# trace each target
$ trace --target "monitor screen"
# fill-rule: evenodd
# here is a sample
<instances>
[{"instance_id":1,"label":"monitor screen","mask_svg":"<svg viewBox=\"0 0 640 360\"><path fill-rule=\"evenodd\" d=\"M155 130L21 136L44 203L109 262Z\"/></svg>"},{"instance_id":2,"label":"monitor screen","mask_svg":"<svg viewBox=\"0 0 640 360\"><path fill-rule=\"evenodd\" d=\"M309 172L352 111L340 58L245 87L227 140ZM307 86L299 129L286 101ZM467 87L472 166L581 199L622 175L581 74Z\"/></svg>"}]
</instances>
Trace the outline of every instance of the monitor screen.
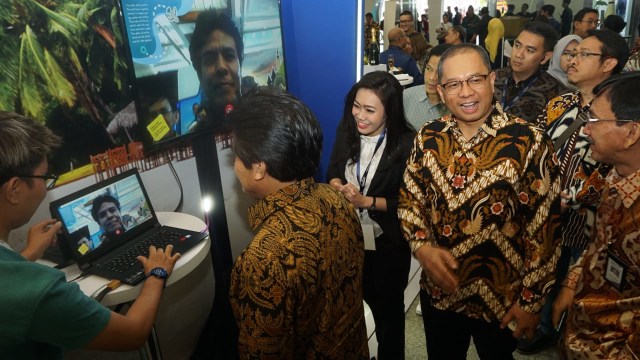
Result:
<instances>
[{"instance_id":1,"label":"monitor screen","mask_svg":"<svg viewBox=\"0 0 640 360\"><path fill-rule=\"evenodd\" d=\"M130 69L133 79L132 84L138 118L138 134L142 134L147 149L210 130L220 129L225 114L232 110L239 97L257 86L276 86L286 89L286 81L279 0L119 0L124 37L130 57Z\"/></svg>"}]
</instances>

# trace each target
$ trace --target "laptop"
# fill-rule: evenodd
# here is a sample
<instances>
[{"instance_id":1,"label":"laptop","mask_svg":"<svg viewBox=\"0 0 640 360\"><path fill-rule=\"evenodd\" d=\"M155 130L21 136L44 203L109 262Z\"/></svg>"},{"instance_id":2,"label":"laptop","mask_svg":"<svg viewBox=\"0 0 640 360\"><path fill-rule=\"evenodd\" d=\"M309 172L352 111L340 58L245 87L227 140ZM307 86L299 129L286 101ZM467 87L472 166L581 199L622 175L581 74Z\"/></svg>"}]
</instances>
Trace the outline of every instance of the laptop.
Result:
<instances>
[{"instance_id":1,"label":"laptop","mask_svg":"<svg viewBox=\"0 0 640 360\"><path fill-rule=\"evenodd\" d=\"M148 256L150 244L164 249L169 243L174 246L173 251L183 254L204 239L208 234L160 225L137 169L134 168L86 188L63 197L50 203L50 210L52 217L62 222L62 235L59 242L73 258L84 273L95 275L109 279L116 279L126 284L134 285L145 279L144 269L136 258L138 255Z\"/></svg>"}]
</instances>

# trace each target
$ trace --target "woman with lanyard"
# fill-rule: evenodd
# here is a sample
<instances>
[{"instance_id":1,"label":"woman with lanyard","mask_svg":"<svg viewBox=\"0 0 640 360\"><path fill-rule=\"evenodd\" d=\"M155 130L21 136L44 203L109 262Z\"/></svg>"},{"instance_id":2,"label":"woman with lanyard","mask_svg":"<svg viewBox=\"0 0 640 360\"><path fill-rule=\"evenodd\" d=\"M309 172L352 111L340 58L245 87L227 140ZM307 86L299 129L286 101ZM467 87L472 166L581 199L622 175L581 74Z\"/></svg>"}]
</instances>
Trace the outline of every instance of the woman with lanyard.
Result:
<instances>
[{"instance_id":1,"label":"woman with lanyard","mask_svg":"<svg viewBox=\"0 0 640 360\"><path fill-rule=\"evenodd\" d=\"M401 86L394 76L380 71L366 74L346 95L344 114L338 128L327 174L330 184L344 195L359 211L365 244L365 256L363 286L363 295L372 312L376 325L376 335L378 342L378 359L404 359L404 290L407 285L410 265L410 250L407 242L402 236L397 215L398 190L402 183L407 158L415 135L412 127L405 121Z\"/></svg>"}]
</instances>

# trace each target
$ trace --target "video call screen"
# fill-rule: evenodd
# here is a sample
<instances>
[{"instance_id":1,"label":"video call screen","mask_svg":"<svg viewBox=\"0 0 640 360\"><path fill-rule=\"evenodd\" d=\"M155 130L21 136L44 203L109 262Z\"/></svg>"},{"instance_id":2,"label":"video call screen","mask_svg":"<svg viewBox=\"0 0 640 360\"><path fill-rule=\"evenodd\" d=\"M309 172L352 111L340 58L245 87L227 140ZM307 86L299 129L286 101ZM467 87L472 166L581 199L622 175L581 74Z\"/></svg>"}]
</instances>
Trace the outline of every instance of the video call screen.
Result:
<instances>
[{"instance_id":1,"label":"video call screen","mask_svg":"<svg viewBox=\"0 0 640 360\"><path fill-rule=\"evenodd\" d=\"M119 181L59 206L57 210L66 229L75 250L81 255L86 255L96 249L110 237L116 237L132 230L146 221L152 219L153 216L137 178L134 174ZM103 202L96 212L99 218L97 222L91 214L95 199L106 194L118 200L120 208L111 202Z\"/></svg>"},{"instance_id":2,"label":"video call screen","mask_svg":"<svg viewBox=\"0 0 640 360\"><path fill-rule=\"evenodd\" d=\"M203 103L206 99L189 55L189 44L199 12L209 9L218 9L228 14L242 35L244 46L244 57L240 72L241 93L245 93L256 86L277 86L286 89L279 0L119 0L123 25L131 61L139 131L144 135L145 145L157 145L185 137L203 129L197 125L205 115Z\"/></svg>"}]
</instances>

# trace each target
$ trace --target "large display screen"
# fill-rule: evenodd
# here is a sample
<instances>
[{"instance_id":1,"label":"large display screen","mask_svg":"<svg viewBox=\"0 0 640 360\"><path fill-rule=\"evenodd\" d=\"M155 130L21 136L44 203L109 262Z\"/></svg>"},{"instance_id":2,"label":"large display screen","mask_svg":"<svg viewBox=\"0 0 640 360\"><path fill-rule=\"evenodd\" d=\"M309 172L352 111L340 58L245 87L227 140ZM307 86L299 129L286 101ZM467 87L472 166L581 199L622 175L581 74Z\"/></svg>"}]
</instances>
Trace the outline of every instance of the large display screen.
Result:
<instances>
[{"instance_id":1,"label":"large display screen","mask_svg":"<svg viewBox=\"0 0 640 360\"><path fill-rule=\"evenodd\" d=\"M143 135L146 149L167 143L209 130L218 128L226 111L231 111L237 98L257 86L276 86L286 89L286 83L279 0L119 0L120 9L126 42L129 50L133 79L133 90L138 118L138 133ZM215 20L198 23L197 18L205 14ZM190 46L195 37L197 45L195 52ZM236 30L240 37L233 37ZM204 28L197 32L196 26Z\"/></svg>"}]
</instances>

